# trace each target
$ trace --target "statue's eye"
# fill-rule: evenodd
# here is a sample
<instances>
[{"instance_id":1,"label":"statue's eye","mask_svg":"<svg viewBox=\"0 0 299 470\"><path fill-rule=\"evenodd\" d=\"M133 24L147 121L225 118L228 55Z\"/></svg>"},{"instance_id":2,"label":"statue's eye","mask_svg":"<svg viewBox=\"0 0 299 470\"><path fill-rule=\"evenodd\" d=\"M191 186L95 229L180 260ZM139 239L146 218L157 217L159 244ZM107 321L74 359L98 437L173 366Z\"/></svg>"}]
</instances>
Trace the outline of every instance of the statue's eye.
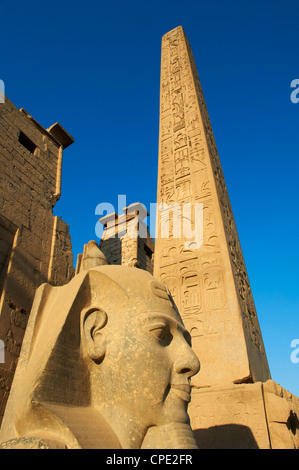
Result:
<instances>
[{"instance_id":1,"label":"statue's eye","mask_svg":"<svg viewBox=\"0 0 299 470\"><path fill-rule=\"evenodd\" d=\"M158 339L163 340L165 338L166 334L166 328L165 326L161 327L157 327L150 330Z\"/></svg>"},{"instance_id":2,"label":"statue's eye","mask_svg":"<svg viewBox=\"0 0 299 470\"><path fill-rule=\"evenodd\" d=\"M159 340L161 344L166 345L167 345L171 342L172 338L172 336L170 330L169 325L165 324L162 325L158 324L160 325L153 326L150 330L153 335Z\"/></svg>"}]
</instances>

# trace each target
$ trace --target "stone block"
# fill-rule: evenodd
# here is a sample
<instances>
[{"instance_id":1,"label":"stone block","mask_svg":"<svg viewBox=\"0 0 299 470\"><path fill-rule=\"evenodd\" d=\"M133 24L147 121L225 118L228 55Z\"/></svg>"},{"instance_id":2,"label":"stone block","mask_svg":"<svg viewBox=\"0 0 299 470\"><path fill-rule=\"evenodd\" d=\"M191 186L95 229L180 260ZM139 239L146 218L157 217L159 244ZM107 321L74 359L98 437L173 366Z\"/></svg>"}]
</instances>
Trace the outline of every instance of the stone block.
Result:
<instances>
[{"instance_id":1,"label":"stone block","mask_svg":"<svg viewBox=\"0 0 299 470\"><path fill-rule=\"evenodd\" d=\"M189 409L191 425L199 447L203 449L299 449L299 400L270 379L266 383L259 382L252 384L230 384L198 390L193 389Z\"/></svg>"}]
</instances>

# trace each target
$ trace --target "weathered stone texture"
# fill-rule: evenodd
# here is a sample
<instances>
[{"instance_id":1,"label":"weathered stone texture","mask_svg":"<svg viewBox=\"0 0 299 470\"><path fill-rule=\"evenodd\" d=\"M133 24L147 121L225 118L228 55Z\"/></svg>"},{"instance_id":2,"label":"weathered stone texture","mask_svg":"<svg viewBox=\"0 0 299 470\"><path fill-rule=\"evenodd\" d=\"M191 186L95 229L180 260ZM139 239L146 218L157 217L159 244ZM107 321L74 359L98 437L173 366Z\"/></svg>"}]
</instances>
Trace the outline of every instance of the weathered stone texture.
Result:
<instances>
[{"instance_id":1,"label":"weathered stone texture","mask_svg":"<svg viewBox=\"0 0 299 470\"><path fill-rule=\"evenodd\" d=\"M162 43L158 185L157 203L178 204L183 214L183 204L203 204L203 244L199 247L184 236L176 237L172 227L168 238L161 238L159 219L156 235L154 276L165 282L171 291L187 327L191 332L194 348L201 362L201 371L194 379L194 385L201 387L230 382L263 381L271 378L262 338L231 207L211 126L191 48L181 26L163 36ZM161 211L160 218L166 213Z\"/></svg>"},{"instance_id":2,"label":"weathered stone texture","mask_svg":"<svg viewBox=\"0 0 299 470\"><path fill-rule=\"evenodd\" d=\"M17 362L29 314L36 289L44 282L49 282L54 285L60 285L69 281L73 274L71 243L68 226L58 217L53 216L52 210L60 195L60 180L63 148L71 144L73 140L65 131L65 142L60 142L53 136L57 130L64 132L58 123L48 130L39 125L24 109L19 110L6 98L4 103L0 105L0 162L1 166L0 181L0 337L5 343L5 363L0 365L0 422L3 413L10 385Z\"/></svg>"}]
</instances>

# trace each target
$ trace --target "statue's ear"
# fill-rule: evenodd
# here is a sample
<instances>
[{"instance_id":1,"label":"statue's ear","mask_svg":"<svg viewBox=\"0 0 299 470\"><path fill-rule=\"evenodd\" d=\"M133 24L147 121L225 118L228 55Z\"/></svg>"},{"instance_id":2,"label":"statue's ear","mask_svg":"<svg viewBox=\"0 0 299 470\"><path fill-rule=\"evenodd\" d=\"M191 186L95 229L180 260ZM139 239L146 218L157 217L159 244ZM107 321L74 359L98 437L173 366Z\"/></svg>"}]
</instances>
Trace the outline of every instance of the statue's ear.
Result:
<instances>
[{"instance_id":1,"label":"statue's ear","mask_svg":"<svg viewBox=\"0 0 299 470\"><path fill-rule=\"evenodd\" d=\"M84 310L83 315L83 340L86 351L88 355L94 362L99 363L103 360L106 350L106 341L104 328L107 323L108 317L105 311L99 308L94 306L95 307L90 307Z\"/></svg>"}]
</instances>

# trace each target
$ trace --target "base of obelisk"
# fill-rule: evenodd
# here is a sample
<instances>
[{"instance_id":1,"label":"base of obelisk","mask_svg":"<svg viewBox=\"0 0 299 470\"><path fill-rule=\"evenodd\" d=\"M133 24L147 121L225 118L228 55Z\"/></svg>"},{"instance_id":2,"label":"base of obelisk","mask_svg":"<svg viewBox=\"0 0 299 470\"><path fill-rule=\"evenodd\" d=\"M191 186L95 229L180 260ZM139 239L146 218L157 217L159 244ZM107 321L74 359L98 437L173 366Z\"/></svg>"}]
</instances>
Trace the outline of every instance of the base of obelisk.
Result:
<instances>
[{"instance_id":1,"label":"base of obelisk","mask_svg":"<svg viewBox=\"0 0 299 470\"><path fill-rule=\"evenodd\" d=\"M259 382L251 384L230 384L199 389L194 389L189 407L189 414L191 421L191 425L200 449L299 449L299 399L270 379L266 383Z\"/></svg>"}]
</instances>

